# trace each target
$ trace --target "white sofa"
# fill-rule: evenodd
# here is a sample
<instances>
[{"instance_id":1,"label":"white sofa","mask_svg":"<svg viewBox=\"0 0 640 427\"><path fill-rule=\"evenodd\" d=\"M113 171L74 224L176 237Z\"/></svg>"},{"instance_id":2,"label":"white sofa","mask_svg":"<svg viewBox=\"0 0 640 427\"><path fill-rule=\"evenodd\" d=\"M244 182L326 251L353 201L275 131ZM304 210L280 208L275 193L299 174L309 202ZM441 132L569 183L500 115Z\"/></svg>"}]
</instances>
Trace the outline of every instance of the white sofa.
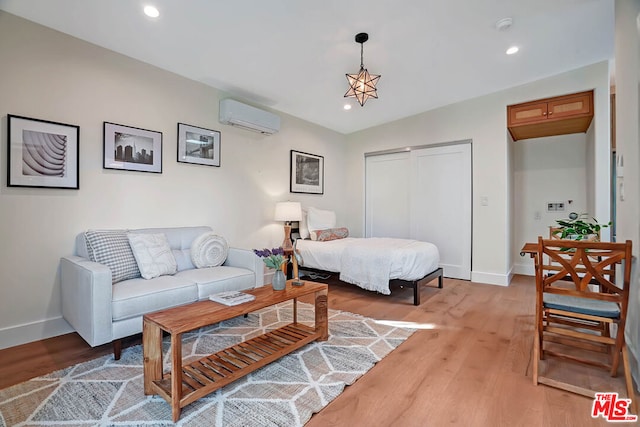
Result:
<instances>
[{"instance_id":1,"label":"white sofa","mask_svg":"<svg viewBox=\"0 0 640 427\"><path fill-rule=\"evenodd\" d=\"M223 265L217 267L195 268L191 260L190 250L191 244L198 236L212 231L209 226L195 227L157 228L129 230L127 232L165 234L177 264L177 274L164 275L148 280L140 277L112 283L111 269L105 265L91 261L84 232L76 237L76 255L61 257L61 282L63 315L66 320L91 347L113 342L116 360L120 358L121 338L142 332L142 316L147 313L206 299L213 293L232 290L243 290L263 286L264 268L262 260L249 250L229 248L228 255Z\"/></svg>"}]
</instances>

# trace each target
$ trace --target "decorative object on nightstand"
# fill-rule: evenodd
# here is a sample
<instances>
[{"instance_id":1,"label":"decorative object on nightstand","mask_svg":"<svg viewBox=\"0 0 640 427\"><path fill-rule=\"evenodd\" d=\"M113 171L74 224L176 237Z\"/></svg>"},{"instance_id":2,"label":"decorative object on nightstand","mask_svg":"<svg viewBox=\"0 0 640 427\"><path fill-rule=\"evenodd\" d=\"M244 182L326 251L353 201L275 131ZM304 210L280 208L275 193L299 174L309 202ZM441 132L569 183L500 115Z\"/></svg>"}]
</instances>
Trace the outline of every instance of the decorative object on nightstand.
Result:
<instances>
[{"instance_id":1,"label":"decorative object on nightstand","mask_svg":"<svg viewBox=\"0 0 640 427\"><path fill-rule=\"evenodd\" d=\"M278 202L276 205L274 220L279 221L285 221L284 230L284 240L282 246L285 253L291 253L293 250L291 239L291 221L300 221L302 217L301 210L301 204L298 202Z\"/></svg>"},{"instance_id":2,"label":"decorative object on nightstand","mask_svg":"<svg viewBox=\"0 0 640 427\"><path fill-rule=\"evenodd\" d=\"M285 251L281 248L274 248L270 250L266 248L261 250L254 249L253 252L258 256L262 258L266 266L271 269L274 269L275 271L272 281L272 286L274 290L284 290L286 286L286 280L282 267L285 263L287 259L284 257Z\"/></svg>"}]
</instances>

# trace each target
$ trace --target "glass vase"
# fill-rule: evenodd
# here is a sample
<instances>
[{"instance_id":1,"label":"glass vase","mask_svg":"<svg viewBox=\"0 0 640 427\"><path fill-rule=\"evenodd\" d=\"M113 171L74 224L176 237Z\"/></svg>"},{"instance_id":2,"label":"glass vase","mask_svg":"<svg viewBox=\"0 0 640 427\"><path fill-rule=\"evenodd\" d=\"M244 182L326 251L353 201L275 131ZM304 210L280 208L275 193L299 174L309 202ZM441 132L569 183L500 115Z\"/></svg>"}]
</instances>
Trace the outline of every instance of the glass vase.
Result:
<instances>
[{"instance_id":1,"label":"glass vase","mask_svg":"<svg viewBox=\"0 0 640 427\"><path fill-rule=\"evenodd\" d=\"M273 277L272 282L272 286L274 290L284 290L286 286L286 279L282 270L281 269L277 269Z\"/></svg>"}]
</instances>

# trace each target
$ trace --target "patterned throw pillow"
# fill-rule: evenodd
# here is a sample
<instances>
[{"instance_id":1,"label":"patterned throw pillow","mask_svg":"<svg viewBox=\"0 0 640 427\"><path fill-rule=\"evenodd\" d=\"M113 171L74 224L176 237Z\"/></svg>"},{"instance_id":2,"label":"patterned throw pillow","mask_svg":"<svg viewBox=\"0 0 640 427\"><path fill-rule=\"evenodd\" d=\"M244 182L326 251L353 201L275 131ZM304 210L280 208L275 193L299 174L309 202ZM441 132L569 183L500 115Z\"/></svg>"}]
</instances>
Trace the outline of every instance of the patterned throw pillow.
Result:
<instances>
[{"instance_id":1,"label":"patterned throw pillow","mask_svg":"<svg viewBox=\"0 0 640 427\"><path fill-rule=\"evenodd\" d=\"M227 257L229 248L226 240L224 237L217 235L212 232L208 232L199 236L192 242L190 250L191 260L196 268L214 267L222 265L225 261Z\"/></svg>"},{"instance_id":2,"label":"patterned throw pillow","mask_svg":"<svg viewBox=\"0 0 640 427\"><path fill-rule=\"evenodd\" d=\"M151 279L163 275L170 275L177 273L177 263L168 242L165 234L161 233L157 234L141 233L128 233L128 239L139 269L141 274L144 279Z\"/></svg>"},{"instance_id":3,"label":"patterned throw pillow","mask_svg":"<svg viewBox=\"0 0 640 427\"><path fill-rule=\"evenodd\" d=\"M342 239L348 237L349 233L348 229L346 227L334 228L316 231L316 241L329 241L333 240Z\"/></svg>"},{"instance_id":4,"label":"patterned throw pillow","mask_svg":"<svg viewBox=\"0 0 640 427\"><path fill-rule=\"evenodd\" d=\"M89 255L91 261L97 262L106 265L111 269L112 275L112 282L115 283L125 280L140 277L140 273L137 263L130 246L126 230L88 230L85 234L85 238Z\"/></svg>"}]
</instances>

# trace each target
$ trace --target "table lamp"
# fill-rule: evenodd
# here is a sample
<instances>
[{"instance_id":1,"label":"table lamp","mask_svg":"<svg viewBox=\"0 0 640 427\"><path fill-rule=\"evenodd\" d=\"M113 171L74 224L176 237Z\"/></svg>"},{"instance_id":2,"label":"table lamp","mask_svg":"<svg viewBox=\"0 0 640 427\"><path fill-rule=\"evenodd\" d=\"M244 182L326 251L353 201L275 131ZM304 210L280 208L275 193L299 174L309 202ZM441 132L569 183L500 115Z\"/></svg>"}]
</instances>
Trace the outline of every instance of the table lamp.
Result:
<instances>
[{"instance_id":1,"label":"table lamp","mask_svg":"<svg viewBox=\"0 0 640 427\"><path fill-rule=\"evenodd\" d=\"M298 202L278 202L276 204L274 220L279 221L284 221L284 239L282 247L285 252L292 252L293 248L291 240L291 221L301 221L301 204Z\"/></svg>"}]
</instances>

